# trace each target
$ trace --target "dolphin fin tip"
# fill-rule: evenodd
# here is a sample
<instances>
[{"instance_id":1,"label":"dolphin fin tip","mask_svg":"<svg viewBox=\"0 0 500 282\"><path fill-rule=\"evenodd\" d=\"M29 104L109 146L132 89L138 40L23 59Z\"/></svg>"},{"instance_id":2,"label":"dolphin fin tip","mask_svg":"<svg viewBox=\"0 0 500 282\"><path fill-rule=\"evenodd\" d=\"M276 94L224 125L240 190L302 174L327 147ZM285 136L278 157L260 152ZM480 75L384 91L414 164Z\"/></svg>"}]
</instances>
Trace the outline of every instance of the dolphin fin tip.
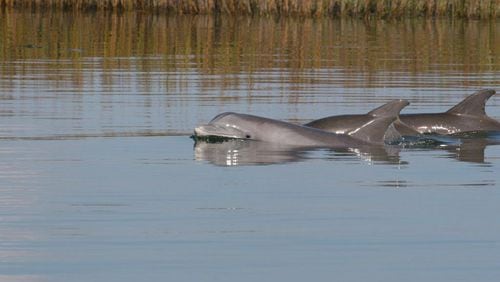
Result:
<instances>
[{"instance_id":1,"label":"dolphin fin tip","mask_svg":"<svg viewBox=\"0 0 500 282\"><path fill-rule=\"evenodd\" d=\"M497 92L493 89L482 89L468 96L458 104L448 110L447 113L460 115L486 116L485 107L486 103L490 97L494 95Z\"/></svg>"},{"instance_id":2,"label":"dolphin fin tip","mask_svg":"<svg viewBox=\"0 0 500 282\"><path fill-rule=\"evenodd\" d=\"M371 143L375 143L384 144L384 136L387 130L392 123L397 119L400 112L403 108L409 105L409 101L402 99L398 99L387 103L369 113L375 118L372 121L361 128L359 128L351 133L350 135L355 138Z\"/></svg>"},{"instance_id":3,"label":"dolphin fin tip","mask_svg":"<svg viewBox=\"0 0 500 282\"><path fill-rule=\"evenodd\" d=\"M397 99L389 102L367 113L370 115L376 117L384 117L397 116L402 109L410 104L411 103L407 100L401 99Z\"/></svg>"}]
</instances>

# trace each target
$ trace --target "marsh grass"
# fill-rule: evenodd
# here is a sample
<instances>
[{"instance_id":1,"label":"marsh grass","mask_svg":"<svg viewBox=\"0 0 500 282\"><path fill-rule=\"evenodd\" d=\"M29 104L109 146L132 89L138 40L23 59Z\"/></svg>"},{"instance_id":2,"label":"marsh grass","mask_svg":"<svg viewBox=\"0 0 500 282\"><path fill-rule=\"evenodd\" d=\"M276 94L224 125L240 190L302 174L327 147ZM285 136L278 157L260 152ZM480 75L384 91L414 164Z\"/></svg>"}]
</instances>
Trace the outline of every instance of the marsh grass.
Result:
<instances>
[{"instance_id":1,"label":"marsh grass","mask_svg":"<svg viewBox=\"0 0 500 282\"><path fill-rule=\"evenodd\" d=\"M500 17L500 0L0 0L0 7L5 8L80 10L115 10L119 11L140 10L155 12L165 12L179 14L222 14L245 15L311 16L315 17L326 16L338 17L343 16L389 18L414 17L418 16L431 17L490 18Z\"/></svg>"}]
</instances>

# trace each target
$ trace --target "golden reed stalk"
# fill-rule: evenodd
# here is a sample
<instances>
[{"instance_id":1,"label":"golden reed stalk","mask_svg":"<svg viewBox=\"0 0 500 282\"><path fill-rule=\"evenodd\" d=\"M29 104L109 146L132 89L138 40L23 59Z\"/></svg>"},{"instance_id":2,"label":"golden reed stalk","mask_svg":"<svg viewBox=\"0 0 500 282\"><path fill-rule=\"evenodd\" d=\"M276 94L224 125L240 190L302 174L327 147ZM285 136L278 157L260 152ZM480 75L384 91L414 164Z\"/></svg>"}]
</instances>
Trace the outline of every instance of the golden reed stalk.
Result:
<instances>
[{"instance_id":1,"label":"golden reed stalk","mask_svg":"<svg viewBox=\"0 0 500 282\"><path fill-rule=\"evenodd\" d=\"M423 16L430 17L445 16L467 18L493 18L500 17L500 0L0 0L0 7L5 8L50 9L71 10L116 10L123 11L140 10L156 12L166 12L180 14L209 14L260 15L311 16L315 17L324 16L332 16L337 17L341 16L393 18Z\"/></svg>"}]
</instances>

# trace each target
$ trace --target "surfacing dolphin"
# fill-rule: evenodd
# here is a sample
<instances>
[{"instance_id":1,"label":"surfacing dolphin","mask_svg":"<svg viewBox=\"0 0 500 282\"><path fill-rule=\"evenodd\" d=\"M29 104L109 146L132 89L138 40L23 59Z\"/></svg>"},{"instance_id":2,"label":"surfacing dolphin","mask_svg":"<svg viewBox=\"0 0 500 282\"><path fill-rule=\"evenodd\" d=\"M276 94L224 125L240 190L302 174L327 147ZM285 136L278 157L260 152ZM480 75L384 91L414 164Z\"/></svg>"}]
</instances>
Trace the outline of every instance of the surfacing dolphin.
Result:
<instances>
[{"instance_id":1,"label":"surfacing dolphin","mask_svg":"<svg viewBox=\"0 0 500 282\"><path fill-rule=\"evenodd\" d=\"M348 134L361 126L370 122L377 117L383 116L393 111L393 109L399 107L398 100L393 100L365 114L356 114L332 116L312 121L308 123L304 124L304 126L315 128L330 132L341 134ZM409 127L400 126L400 131L396 131L392 123L386 130L385 139L389 142L399 139L403 135L408 136L419 135L419 132ZM398 122L398 117L394 122L394 123Z\"/></svg>"},{"instance_id":2,"label":"surfacing dolphin","mask_svg":"<svg viewBox=\"0 0 500 282\"><path fill-rule=\"evenodd\" d=\"M388 130L388 135L394 136L398 134L405 136L415 135L427 133L432 133L446 135L466 132L487 131L500 131L500 122L497 121L487 116L485 110L485 104L490 97L495 94L495 90L489 89L484 89L476 92L466 98L461 102L446 112L442 113L406 114L400 114L399 117ZM331 132L349 132L355 129L349 126L353 124L355 119L361 122L368 120L372 117L377 115L387 107L391 107L392 101L364 115L348 115L332 116L315 120L304 125L306 126L316 128Z\"/></svg>"},{"instance_id":3,"label":"surfacing dolphin","mask_svg":"<svg viewBox=\"0 0 500 282\"><path fill-rule=\"evenodd\" d=\"M332 133L310 127L303 126L277 120L251 115L234 113L230 112L219 114L207 124L199 126L195 128L195 138L215 136L226 138L255 140L286 145L310 147L323 147L342 148L384 143L384 135L387 129L397 117L402 108L410 103L405 100L394 100L392 105L378 115L373 117L366 122L358 124L356 128L346 133Z\"/></svg>"},{"instance_id":4,"label":"surfacing dolphin","mask_svg":"<svg viewBox=\"0 0 500 282\"><path fill-rule=\"evenodd\" d=\"M459 103L444 113L405 114L400 115L399 120L393 124L397 130L403 129L409 127L421 133L435 133L445 135L469 132L500 131L500 122L488 116L485 111L485 105L489 98L496 93L494 89L484 89L478 91L467 97Z\"/></svg>"}]
</instances>

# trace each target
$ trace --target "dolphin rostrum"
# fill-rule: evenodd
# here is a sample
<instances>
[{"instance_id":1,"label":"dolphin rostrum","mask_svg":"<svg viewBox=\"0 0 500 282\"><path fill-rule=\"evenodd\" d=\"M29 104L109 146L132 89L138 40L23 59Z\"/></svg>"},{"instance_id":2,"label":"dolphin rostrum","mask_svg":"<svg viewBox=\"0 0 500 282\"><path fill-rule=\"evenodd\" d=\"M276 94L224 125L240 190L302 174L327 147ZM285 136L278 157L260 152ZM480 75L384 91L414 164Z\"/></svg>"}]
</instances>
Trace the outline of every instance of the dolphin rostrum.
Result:
<instances>
[{"instance_id":1,"label":"dolphin rostrum","mask_svg":"<svg viewBox=\"0 0 500 282\"><path fill-rule=\"evenodd\" d=\"M495 90L489 89L480 90L469 96L446 112L442 113L406 114L401 114L389 128L387 135L402 135L406 136L427 133L435 133L445 135L464 132L483 131L500 131L500 122L488 117L485 112L485 103L491 96L495 94ZM315 120L304 125L307 126L331 132L349 132L355 129L355 124L364 122L393 106L392 101L380 107L375 109L364 115L348 115L332 116Z\"/></svg>"},{"instance_id":2,"label":"dolphin rostrum","mask_svg":"<svg viewBox=\"0 0 500 282\"><path fill-rule=\"evenodd\" d=\"M338 148L353 147L374 144L384 144L384 135L387 129L397 117L402 108L410 103L405 100L394 100L389 108L379 115L376 115L366 122L357 124L355 129L345 133L334 133L277 120L252 115L227 112L218 115L207 124L199 126L195 128L195 138L215 136L226 138L245 139L276 143L295 146L327 147Z\"/></svg>"}]
</instances>

